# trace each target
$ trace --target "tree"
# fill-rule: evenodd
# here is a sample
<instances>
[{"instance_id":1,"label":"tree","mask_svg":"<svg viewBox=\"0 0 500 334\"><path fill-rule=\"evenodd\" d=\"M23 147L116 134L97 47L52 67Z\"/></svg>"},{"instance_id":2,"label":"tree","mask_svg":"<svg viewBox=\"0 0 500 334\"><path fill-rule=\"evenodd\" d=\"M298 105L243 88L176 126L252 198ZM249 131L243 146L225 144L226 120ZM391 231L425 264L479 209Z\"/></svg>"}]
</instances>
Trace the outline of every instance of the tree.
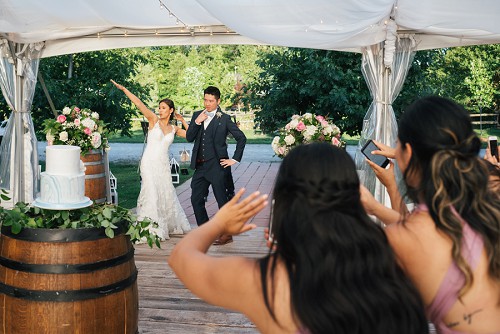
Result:
<instances>
[{"instance_id":1,"label":"tree","mask_svg":"<svg viewBox=\"0 0 500 334\"><path fill-rule=\"evenodd\" d=\"M120 91L116 90L109 80L112 79L124 85L139 96L145 98L146 88L131 80L136 73L136 65L143 63L144 57L138 49L123 49L94 52L90 52L46 58L40 61L39 71L43 74L45 83L56 108L61 111L65 106L74 105L87 108L99 113L103 121L107 124L110 131L122 130L122 134L128 135L131 126L130 119L138 113L136 109L131 107L128 98ZM36 132L44 139L41 123L48 118L54 117L43 91L38 84L34 96L32 112Z\"/></svg>"},{"instance_id":2,"label":"tree","mask_svg":"<svg viewBox=\"0 0 500 334\"><path fill-rule=\"evenodd\" d=\"M451 98L463 105L469 110L478 112L479 106L492 110L498 110L500 103L500 56L500 45L495 44L489 45L472 46L441 49L442 58L431 65L428 74L430 85L435 88L437 94Z\"/></svg>"},{"instance_id":3,"label":"tree","mask_svg":"<svg viewBox=\"0 0 500 334\"><path fill-rule=\"evenodd\" d=\"M327 116L345 133L356 134L360 132L363 118L370 103L371 98L360 69L361 58L359 54L321 50L282 48L273 48L271 52L265 53L258 62L261 69L259 79L251 84L246 90L251 93L250 102L253 107L259 109L256 113L256 119L260 124L261 129L266 132L273 132L286 123L293 114L301 114L309 112Z\"/></svg>"}]
</instances>

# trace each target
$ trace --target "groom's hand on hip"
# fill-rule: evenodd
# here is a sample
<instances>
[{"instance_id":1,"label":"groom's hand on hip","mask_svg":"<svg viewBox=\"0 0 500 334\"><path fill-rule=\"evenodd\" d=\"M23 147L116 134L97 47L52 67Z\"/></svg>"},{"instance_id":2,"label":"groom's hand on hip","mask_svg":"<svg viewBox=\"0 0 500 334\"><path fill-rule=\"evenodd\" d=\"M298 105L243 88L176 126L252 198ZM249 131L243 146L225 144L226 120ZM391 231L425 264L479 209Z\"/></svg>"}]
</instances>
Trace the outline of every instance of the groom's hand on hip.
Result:
<instances>
[{"instance_id":1,"label":"groom's hand on hip","mask_svg":"<svg viewBox=\"0 0 500 334\"><path fill-rule=\"evenodd\" d=\"M225 168L235 164L237 162L233 159L220 159L220 165Z\"/></svg>"}]
</instances>

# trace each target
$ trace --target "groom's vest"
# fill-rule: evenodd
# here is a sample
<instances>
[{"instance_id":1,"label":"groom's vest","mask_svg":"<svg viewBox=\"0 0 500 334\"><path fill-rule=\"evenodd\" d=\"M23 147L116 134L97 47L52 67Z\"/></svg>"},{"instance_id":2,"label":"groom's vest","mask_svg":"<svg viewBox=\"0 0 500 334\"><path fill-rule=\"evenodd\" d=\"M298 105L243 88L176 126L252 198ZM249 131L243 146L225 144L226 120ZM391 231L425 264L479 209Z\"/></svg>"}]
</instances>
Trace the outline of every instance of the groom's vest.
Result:
<instances>
[{"instance_id":1,"label":"groom's vest","mask_svg":"<svg viewBox=\"0 0 500 334\"><path fill-rule=\"evenodd\" d=\"M216 124L218 121L214 116L207 128L208 129L204 129L204 125L202 123L202 130L200 144L198 148L197 157L197 161L206 161L216 157L216 154L214 144L213 135L216 128Z\"/></svg>"}]
</instances>

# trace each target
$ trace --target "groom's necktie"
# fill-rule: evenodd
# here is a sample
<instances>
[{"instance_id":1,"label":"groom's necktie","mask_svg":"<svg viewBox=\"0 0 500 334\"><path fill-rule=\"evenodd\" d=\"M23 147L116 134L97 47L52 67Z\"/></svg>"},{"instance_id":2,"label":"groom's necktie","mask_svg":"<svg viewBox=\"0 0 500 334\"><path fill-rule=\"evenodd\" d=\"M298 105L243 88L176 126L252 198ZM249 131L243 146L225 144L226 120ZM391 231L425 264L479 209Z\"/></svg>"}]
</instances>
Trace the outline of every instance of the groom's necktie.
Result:
<instances>
[{"instance_id":1,"label":"groom's necktie","mask_svg":"<svg viewBox=\"0 0 500 334\"><path fill-rule=\"evenodd\" d=\"M213 112L205 112L208 116L208 117L204 122L204 129L206 129L211 121L215 115L216 111L211 111Z\"/></svg>"}]
</instances>

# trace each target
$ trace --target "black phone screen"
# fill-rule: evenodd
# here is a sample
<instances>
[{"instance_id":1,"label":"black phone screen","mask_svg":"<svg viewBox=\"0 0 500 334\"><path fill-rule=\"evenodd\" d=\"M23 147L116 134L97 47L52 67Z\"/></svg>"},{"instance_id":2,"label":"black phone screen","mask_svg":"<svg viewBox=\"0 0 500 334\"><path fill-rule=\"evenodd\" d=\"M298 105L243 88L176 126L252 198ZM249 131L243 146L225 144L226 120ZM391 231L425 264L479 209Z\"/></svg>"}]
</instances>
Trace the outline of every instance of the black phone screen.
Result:
<instances>
[{"instance_id":1,"label":"black phone screen","mask_svg":"<svg viewBox=\"0 0 500 334\"><path fill-rule=\"evenodd\" d=\"M495 138L491 139L490 139L489 143L491 155L496 157L496 158L498 162L499 157L498 156L497 139Z\"/></svg>"},{"instance_id":2,"label":"black phone screen","mask_svg":"<svg viewBox=\"0 0 500 334\"><path fill-rule=\"evenodd\" d=\"M367 158L381 167L384 168L389 164L389 159L385 157L385 156L372 154L371 152L375 150L379 150L379 149L371 139L362 147L361 151Z\"/></svg>"}]
</instances>

